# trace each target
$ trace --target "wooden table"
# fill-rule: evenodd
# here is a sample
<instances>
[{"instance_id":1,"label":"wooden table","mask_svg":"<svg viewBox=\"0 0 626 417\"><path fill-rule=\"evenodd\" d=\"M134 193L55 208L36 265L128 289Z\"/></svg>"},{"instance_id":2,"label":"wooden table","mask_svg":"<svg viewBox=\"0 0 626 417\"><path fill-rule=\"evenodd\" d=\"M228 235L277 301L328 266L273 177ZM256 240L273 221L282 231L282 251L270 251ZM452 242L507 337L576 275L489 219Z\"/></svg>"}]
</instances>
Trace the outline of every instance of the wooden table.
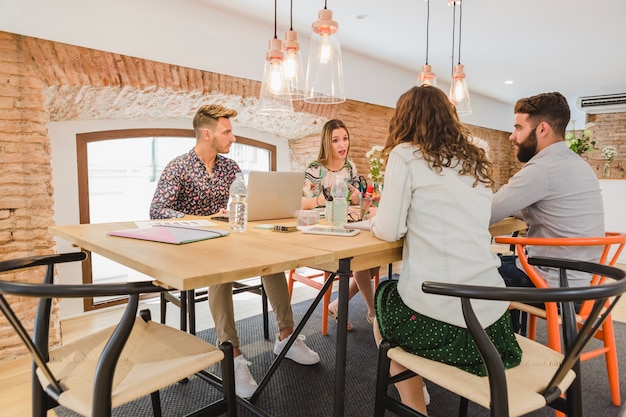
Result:
<instances>
[{"instance_id":1,"label":"wooden table","mask_svg":"<svg viewBox=\"0 0 626 417\"><path fill-rule=\"evenodd\" d=\"M401 259L402 241L384 242L365 232L353 237L342 237L318 235L306 235L298 232L284 233L255 229L252 221L245 233L232 233L227 237L207 240L183 245L172 245L141 240L107 236L106 232L136 227L133 222L72 225L50 227L51 233L75 245L96 253L155 278L161 285L182 290L189 290L251 277L279 272L306 266L337 273L339 280L338 308L339 318L337 337L335 393L333 416L343 416L345 400L345 385L349 278L353 269L359 270L391 263ZM291 338L288 344L274 362L251 399L254 402L295 339ZM293 333L299 333L322 296L321 292ZM332 276L325 285L332 284ZM226 224L215 227L226 228Z\"/></svg>"},{"instance_id":2,"label":"wooden table","mask_svg":"<svg viewBox=\"0 0 626 417\"><path fill-rule=\"evenodd\" d=\"M181 290L188 290L279 272L295 268L334 261L335 255L325 250L316 250L291 244L269 241L262 244L247 233L234 233L224 238L211 239L182 245L174 245L105 235L110 231L137 227L132 221L119 223L86 224L49 227L51 233L75 245L101 255L152 277L164 286Z\"/></svg>"},{"instance_id":3,"label":"wooden table","mask_svg":"<svg viewBox=\"0 0 626 417\"><path fill-rule=\"evenodd\" d=\"M333 416L343 416L345 401L345 386L349 280L352 270L362 270L391 263L401 260L403 241L383 242L365 231L354 237L345 237L292 233L282 233L253 228L258 223L250 222L245 233L232 233L227 237L207 240L183 245L175 245L109 236L105 235L109 231L136 227L133 222L56 226L49 227L51 233L75 245L99 254L154 278L164 287L189 290L302 267L310 267L335 273L339 276L337 340ZM491 236L507 234L526 227L520 219L508 218L490 227ZM292 343L288 343L269 369L250 401L255 402ZM298 334L323 296L323 289L293 332ZM293 219L271 221L274 225L293 223ZM334 278L332 274L323 287L328 289ZM228 225L218 225L220 229Z\"/></svg>"},{"instance_id":4,"label":"wooden table","mask_svg":"<svg viewBox=\"0 0 626 417\"><path fill-rule=\"evenodd\" d=\"M528 229L526 224L523 220L516 218L512 217L508 217L488 227L492 236L510 235L515 232L524 230Z\"/></svg>"},{"instance_id":5,"label":"wooden table","mask_svg":"<svg viewBox=\"0 0 626 417\"><path fill-rule=\"evenodd\" d=\"M309 266L332 273L329 277L294 332L299 333L326 291L332 284L336 276L339 276L338 299L338 313L334 405L334 416L343 416L345 397L346 350L347 342L349 280L352 272L380 266L401 260L402 254L403 241L386 242L376 238L368 232L364 232L352 237L332 236L298 233L280 233L254 228L255 222L249 225L247 234L266 243L272 242L285 243L315 250L323 250L330 251L335 258L329 262L323 262ZM266 376L259 384L259 390L263 390L275 368L271 367ZM283 221L275 221L276 224L289 224L294 220L287 219ZM251 399L256 399L256 392Z\"/></svg>"}]
</instances>

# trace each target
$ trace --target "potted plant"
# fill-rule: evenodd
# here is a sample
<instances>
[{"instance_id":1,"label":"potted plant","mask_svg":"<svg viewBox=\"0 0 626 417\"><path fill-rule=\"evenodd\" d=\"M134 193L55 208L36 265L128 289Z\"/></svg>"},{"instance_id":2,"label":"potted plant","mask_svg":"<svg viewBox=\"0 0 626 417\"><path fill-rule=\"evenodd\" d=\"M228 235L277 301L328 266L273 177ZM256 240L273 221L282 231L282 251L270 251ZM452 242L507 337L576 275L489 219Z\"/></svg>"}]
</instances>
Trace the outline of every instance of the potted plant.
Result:
<instances>
[{"instance_id":1,"label":"potted plant","mask_svg":"<svg viewBox=\"0 0 626 417\"><path fill-rule=\"evenodd\" d=\"M572 128L571 132L565 135L565 140L569 148L577 154L582 156L586 152L591 152L594 150L599 149L595 147L596 141L592 139L592 133L591 129L596 123L587 123L585 126L581 136L579 137L576 136L575 125L575 121L572 121Z\"/></svg>"}]
</instances>

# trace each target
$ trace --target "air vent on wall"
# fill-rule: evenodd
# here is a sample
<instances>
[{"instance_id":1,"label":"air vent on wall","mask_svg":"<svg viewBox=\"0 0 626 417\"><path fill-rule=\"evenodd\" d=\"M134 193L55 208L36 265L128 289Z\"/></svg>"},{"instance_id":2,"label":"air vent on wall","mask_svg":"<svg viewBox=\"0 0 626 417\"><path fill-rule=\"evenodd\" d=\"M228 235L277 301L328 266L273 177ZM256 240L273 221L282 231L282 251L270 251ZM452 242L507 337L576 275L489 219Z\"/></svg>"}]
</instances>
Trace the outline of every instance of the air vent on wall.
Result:
<instances>
[{"instance_id":1,"label":"air vent on wall","mask_svg":"<svg viewBox=\"0 0 626 417\"><path fill-rule=\"evenodd\" d=\"M615 94L581 97L577 101L577 106L582 110L590 114L609 113L626 112L626 93L619 94Z\"/></svg>"}]
</instances>

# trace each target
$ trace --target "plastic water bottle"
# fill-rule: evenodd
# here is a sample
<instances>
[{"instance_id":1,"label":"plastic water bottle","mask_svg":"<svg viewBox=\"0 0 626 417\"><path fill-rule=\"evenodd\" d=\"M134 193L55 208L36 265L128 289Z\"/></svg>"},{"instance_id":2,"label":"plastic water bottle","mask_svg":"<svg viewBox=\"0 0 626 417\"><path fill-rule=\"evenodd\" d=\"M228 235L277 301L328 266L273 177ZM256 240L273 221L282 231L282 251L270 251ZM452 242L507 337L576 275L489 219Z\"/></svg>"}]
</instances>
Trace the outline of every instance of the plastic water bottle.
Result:
<instances>
[{"instance_id":1,"label":"plastic water bottle","mask_svg":"<svg viewBox=\"0 0 626 417\"><path fill-rule=\"evenodd\" d=\"M237 173L235 179L231 185L230 190L230 195L231 201L229 207L229 226L231 231L236 232L244 232L247 228L247 216L248 218L247 209L247 189L244 178L242 173Z\"/></svg>"},{"instance_id":2,"label":"plastic water bottle","mask_svg":"<svg viewBox=\"0 0 626 417\"><path fill-rule=\"evenodd\" d=\"M348 187L344 178L338 175L335 179L331 192L333 197L332 210L332 222L333 226L340 227L344 225L347 221L348 205L347 199L348 191Z\"/></svg>"}]
</instances>

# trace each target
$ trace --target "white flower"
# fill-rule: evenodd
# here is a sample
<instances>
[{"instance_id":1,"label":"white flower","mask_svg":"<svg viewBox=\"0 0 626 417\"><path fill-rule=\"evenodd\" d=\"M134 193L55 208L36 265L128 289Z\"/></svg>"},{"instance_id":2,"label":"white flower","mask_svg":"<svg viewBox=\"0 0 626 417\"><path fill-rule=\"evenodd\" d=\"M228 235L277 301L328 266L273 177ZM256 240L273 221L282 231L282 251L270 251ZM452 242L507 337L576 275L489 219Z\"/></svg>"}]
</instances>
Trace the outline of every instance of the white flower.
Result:
<instances>
[{"instance_id":1,"label":"white flower","mask_svg":"<svg viewBox=\"0 0 626 417\"><path fill-rule=\"evenodd\" d=\"M379 183L383 181L384 177L384 170L381 168L384 166L384 162L381 157L382 152L384 148L383 146L374 146L366 153L366 157L369 159L370 171L368 177L374 182Z\"/></svg>"},{"instance_id":2,"label":"white flower","mask_svg":"<svg viewBox=\"0 0 626 417\"><path fill-rule=\"evenodd\" d=\"M576 153L580 155L586 152L591 152L597 148L595 147L596 141L592 139L592 133L591 128L597 125L591 122L586 124L580 138L576 136L575 126L575 122L576 121L572 120L572 128L571 132L567 133L564 138L569 148Z\"/></svg>"},{"instance_id":3,"label":"white flower","mask_svg":"<svg viewBox=\"0 0 626 417\"><path fill-rule=\"evenodd\" d=\"M382 152L383 148L382 146L374 146L366 153L366 157L369 158L373 158L371 157L375 154L373 153L378 153Z\"/></svg>"},{"instance_id":4,"label":"white flower","mask_svg":"<svg viewBox=\"0 0 626 417\"><path fill-rule=\"evenodd\" d=\"M615 147L613 146L607 146L602 149L602 155L609 163L616 155L617 157L617 151Z\"/></svg>"}]
</instances>

